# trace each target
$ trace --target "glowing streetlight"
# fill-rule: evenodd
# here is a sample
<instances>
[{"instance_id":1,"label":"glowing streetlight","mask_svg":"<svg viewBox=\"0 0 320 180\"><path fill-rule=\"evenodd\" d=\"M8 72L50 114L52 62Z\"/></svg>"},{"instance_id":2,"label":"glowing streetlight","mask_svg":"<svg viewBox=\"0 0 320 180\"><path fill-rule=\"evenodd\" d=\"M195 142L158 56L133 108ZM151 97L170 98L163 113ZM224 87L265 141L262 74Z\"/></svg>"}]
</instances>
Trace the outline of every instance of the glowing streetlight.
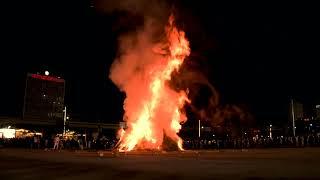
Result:
<instances>
[{"instance_id":1,"label":"glowing streetlight","mask_svg":"<svg viewBox=\"0 0 320 180\"><path fill-rule=\"evenodd\" d=\"M269 128L270 126L269 131L269 135L271 139L272 137L272 125L270 123Z\"/></svg>"},{"instance_id":2,"label":"glowing streetlight","mask_svg":"<svg viewBox=\"0 0 320 180\"><path fill-rule=\"evenodd\" d=\"M45 73L46 77L47 76L50 74L49 71L46 70Z\"/></svg>"},{"instance_id":3,"label":"glowing streetlight","mask_svg":"<svg viewBox=\"0 0 320 180\"><path fill-rule=\"evenodd\" d=\"M63 133L64 136L66 132L65 125L66 127L67 115L67 109L65 105L63 112L64 114L64 119L63 117L64 122Z\"/></svg>"},{"instance_id":4,"label":"glowing streetlight","mask_svg":"<svg viewBox=\"0 0 320 180\"><path fill-rule=\"evenodd\" d=\"M199 119L198 122L198 128L199 126L198 131L198 136L200 139L201 133L201 128L200 130L201 124Z\"/></svg>"}]
</instances>

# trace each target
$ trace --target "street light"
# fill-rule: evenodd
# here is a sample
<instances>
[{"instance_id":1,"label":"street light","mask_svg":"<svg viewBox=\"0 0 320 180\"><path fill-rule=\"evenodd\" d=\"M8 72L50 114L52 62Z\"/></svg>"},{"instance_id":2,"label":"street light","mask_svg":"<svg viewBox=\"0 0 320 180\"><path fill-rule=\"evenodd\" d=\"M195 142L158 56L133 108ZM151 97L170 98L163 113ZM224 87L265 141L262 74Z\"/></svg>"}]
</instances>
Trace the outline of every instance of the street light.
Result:
<instances>
[{"instance_id":1,"label":"street light","mask_svg":"<svg viewBox=\"0 0 320 180\"><path fill-rule=\"evenodd\" d=\"M269 130L269 135L271 139L272 137L272 124L270 124L269 127L270 127Z\"/></svg>"},{"instance_id":2,"label":"street light","mask_svg":"<svg viewBox=\"0 0 320 180\"><path fill-rule=\"evenodd\" d=\"M47 76L49 75L49 71L46 70L45 73L46 77Z\"/></svg>"},{"instance_id":3,"label":"street light","mask_svg":"<svg viewBox=\"0 0 320 180\"><path fill-rule=\"evenodd\" d=\"M291 99L291 108L292 122L292 128L293 126L292 130L293 132L293 136L295 136L296 127L295 126L295 112L294 105L294 101L295 100Z\"/></svg>"},{"instance_id":4,"label":"street light","mask_svg":"<svg viewBox=\"0 0 320 180\"><path fill-rule=\"evenodd\" d=\"M66 132L66 130L65 129L67 117L67 110L66 105L63 111L64 113L64 119L63 117L64 122L63 133L64 136Z\"/></svg>"},{"instance_id":5,"label":"street light","mask_svg":"<svg viewBox=\"0 0 320 180\"><path fill-rule=\"evenodd\" d=\"M199 119L198 121L198 136L200 139L201 133L201 128L200 130L201 124Z\"/></svg>"}]
</instances>

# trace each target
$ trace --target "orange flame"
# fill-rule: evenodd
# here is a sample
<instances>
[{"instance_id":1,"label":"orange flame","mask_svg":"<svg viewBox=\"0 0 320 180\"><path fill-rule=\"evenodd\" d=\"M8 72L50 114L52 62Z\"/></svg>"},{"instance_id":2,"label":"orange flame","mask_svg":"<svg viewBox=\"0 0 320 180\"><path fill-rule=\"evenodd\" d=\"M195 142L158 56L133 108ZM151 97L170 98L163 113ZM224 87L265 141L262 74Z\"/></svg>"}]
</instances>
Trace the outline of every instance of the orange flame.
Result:
<instances>
[{"instance_id":1,"label":"orange flame","mask_svg":"<svg viewBox=\"0 0 320 180\"><path fill-rule=\"evenodd\" d=\"M119 133L121 134L118 150L121 152L126 151L130 151L134 149L161 149L163 141L164 134L176 142L179 149L183 151L182 140L177 134L181 128L181 123L184 123L187 119L185 114L181 110L186 102L190 102L185 91L176 92L169 87L167 82L171 79L171 72L178 71L184 60L190 53L189 43L185 36L184 32L177 29L174 25L174 17L170 16L168 24L166 28L166 41L163 45L166 47L168 52L159 60L147 68L147 78L145 78L143 83L147 83L146 89L141 89L143 85L138 89L144 92L135 93L144 96L140 100L144 102L136 102L136 112L127 112L126 120L129 128L125 131L122 128Z\"/></svg>"}]
</instances>

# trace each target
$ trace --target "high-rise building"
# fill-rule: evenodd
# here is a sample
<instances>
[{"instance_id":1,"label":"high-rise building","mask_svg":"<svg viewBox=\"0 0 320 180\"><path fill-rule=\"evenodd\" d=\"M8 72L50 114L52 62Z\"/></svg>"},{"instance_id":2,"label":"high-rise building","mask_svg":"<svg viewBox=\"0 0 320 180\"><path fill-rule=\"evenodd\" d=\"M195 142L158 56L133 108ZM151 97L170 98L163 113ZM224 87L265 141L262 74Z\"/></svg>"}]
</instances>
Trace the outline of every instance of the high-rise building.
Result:
<instances>
[{"instance_id":1,"label":"high-rise building","mask_svg":"<svg viewBox=\"0 0 320 180\"><path fill-rule=\"evenodd\" d=\"M316 120L320 120L320 105L316 105L315 114L316 117L315 118Z\"/></svg>"},{"instance_id":2,"label":"high-rise building","mask_svg":"<svg viewBox=\"0 0 320 180\"><path fill-rule=\"evenodd\" d=\"M26 121L31 122L34 124L49 124L54 125L63 123L64 96L65 94L65 80L57 77L49 76L49 73L46 73L46 75L34 74L27 74L25 91L25 95L23 113L23 120Z\"/></svg>"},{"instance_id":3,"label":"high-rise building","mask_svg":"<svg viewBox=\"0 0 320 180\"><path fill-rule=\"evenodd\" d=\"M303 119L304 115L303 106L303 104L296 101L293 101L290 105L290 110L288 111L290 111L289 115L290 113L290 118L292 121L292 115L294 116L294 120L299 120Z\"/></svg>"}]
</instances>

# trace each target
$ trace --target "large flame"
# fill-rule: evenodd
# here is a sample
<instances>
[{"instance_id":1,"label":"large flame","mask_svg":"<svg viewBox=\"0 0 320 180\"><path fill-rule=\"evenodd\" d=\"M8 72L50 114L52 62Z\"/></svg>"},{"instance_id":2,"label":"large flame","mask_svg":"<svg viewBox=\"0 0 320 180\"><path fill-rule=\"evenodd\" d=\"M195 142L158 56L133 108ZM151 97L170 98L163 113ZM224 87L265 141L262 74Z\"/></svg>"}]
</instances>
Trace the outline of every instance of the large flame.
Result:
<instances>
[{"instance_id":1,"label":"large flame","mask_svg":"<svg viewBox=\"0 0 320 180\"><path fill-rule=\"evenodd\" d=\"M179 70L185 59L190 53L189 43L185 36L184 32L177 29L174 24L174 17L170 16L168 24L165 29L166 34L165 41L161 43L161 49L156 52L154 47L154 53L159 53L161 51L161 58L155 58L151 65L145 67L143 79L137 80L133 83L128 83L127 88L132 90L130 92L125 90L127 97L125 101L125 109L126 113L124 118L127 122L128 129L119 131L120 139L118 149L120 151L130 151L136 149L161 149L163 142L164 134L176 142L179 149L183 151L182 140L177 134L181 128L181 124L187 120L186 115L181 110L186 102L189 102L186 92L184 91L177 92L169 87L168 83L171 79L172 72ZM136 91L132 91L135 87ZM135 98L135 102L131 100Z\"/></svg>"}]
</instances>

